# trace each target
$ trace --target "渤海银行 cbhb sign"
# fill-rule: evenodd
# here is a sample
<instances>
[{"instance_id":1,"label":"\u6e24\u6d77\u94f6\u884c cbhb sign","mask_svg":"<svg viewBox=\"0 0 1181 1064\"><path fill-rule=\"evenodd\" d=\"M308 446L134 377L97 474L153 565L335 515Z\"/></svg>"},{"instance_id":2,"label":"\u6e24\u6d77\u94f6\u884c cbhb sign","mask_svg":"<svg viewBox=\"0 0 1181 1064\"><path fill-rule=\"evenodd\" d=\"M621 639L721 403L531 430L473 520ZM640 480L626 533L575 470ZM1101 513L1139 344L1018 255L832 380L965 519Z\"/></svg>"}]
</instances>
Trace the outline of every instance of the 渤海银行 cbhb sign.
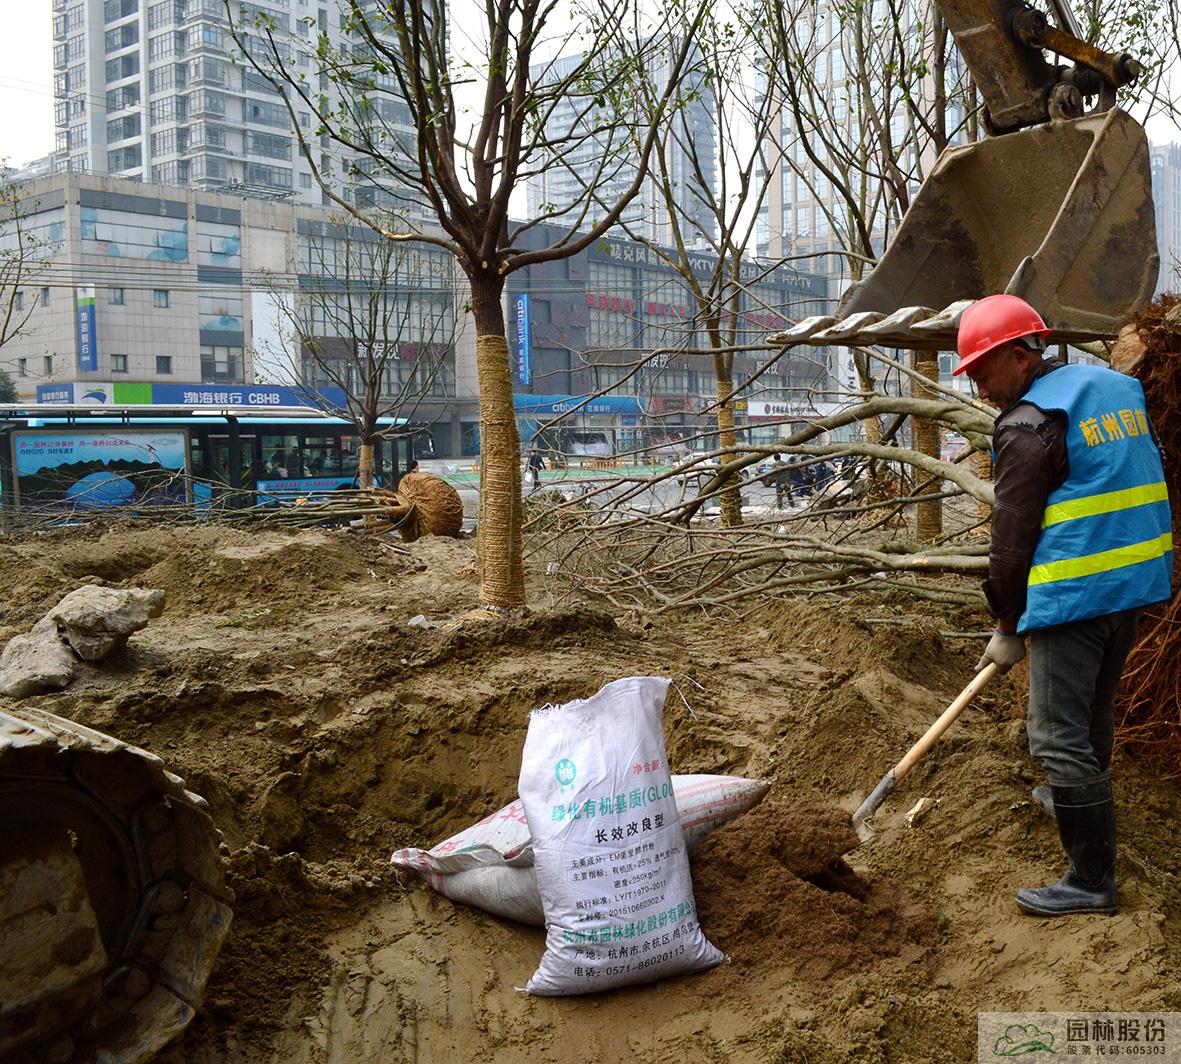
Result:
<instances>
[{"instance_id":1,"label":"\u6e24\u6d77\u94f6\u884c cbhb sign","mask_svg":"<svg viewBox=\"0 0 1181 1064\"><path fill-rule=\"evenodd\" d=\"M228 384L224 385L126 382L106 383L77 383L38 385L37 403L88 406L148 405L184 407L240 407L260 409L294 407L307 407L334 410L343 409L346 399L344 389L329 387L313 391L293 386Z\"/></svg>"}]
</instances>

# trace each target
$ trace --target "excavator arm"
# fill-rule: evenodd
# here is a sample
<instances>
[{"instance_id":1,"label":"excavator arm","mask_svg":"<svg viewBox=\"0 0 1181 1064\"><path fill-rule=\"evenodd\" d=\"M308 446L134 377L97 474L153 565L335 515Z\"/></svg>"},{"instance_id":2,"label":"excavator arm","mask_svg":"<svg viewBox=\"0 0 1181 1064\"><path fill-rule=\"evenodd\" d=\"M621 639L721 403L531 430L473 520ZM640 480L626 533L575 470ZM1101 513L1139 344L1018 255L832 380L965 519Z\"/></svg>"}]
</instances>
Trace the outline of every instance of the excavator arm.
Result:
<instances>
[{"instance_id":1,"label":"excavator arm","mask_svg":"<svg viewBox=\"0 0 1181 1064\"><path fill-rule=\"evenodd\" d=\"M1159 269L1148 143L1143 127L1115 105L1116 90L1137 78L1141 67L1130 55L1106 53L1081 39L1065 0L1052 0L1060 26L1052 26L1044 13L1019 0L936 0L985 104L986 139L944 151L928 175L886 251L869 276L846 290L834 315L809 318L771 339L786 344L883 345L917 349L953 349L959 315L973 300L1002 291L1021 296L1037 308L1053 330L1051 340L1079 342L1114 337L1121 326L1151 300ZM1073 61L1073 67L1049 62L1047 52ZM1091 111L1084 113L1086 100L1096 99Z\"/></svg>"},{"instance_id":2,"label":"excavator arm","mask_svg":"<svg viewBox=\"0 0 1181 1064\"><path fill-rule=\"evenodd\" d=\"M1019 0L937 0L938 7L985 102L985 123L991 134L1000 135L1060 118L1082 117L1084 98L1099 96L1102 111L1114 106L1116 89L1134 81L1141 72L1140 66L1128 53L1109 54L1079 38L1077 28L1064 0L1057 0L1056 13L1063 27L1053 27L1044 13ZM1048 63L1044 49L1077 64L1069 68Z\"/></svg>"}]
</instances>

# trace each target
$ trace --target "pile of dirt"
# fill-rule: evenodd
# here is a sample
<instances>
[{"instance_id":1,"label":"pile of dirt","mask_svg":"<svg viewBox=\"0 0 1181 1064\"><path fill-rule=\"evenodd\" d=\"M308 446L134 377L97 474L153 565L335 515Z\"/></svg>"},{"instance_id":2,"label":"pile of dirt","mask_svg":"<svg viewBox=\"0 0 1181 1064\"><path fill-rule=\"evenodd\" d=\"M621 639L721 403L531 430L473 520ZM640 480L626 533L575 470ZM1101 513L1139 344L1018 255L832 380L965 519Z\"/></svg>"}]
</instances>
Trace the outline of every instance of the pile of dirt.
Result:
<instances>
[{"instance_id":1,"label":"pile of dirt","mask_svg":"<svg viewBox=\"0 0 1181 1064\"><path fill-rule=\"evenodd\" d=\"M694 857L694 882L699 914L706 933L724 947L734 962L745 967L773 964L794 970L805 983L820 990L837 979L870 970L884 957L897 957L930 973L939 936L935 914L890 882L859 876L842 858L860 844L846 810L818 804L793 805L782 797L768 801L709 837Z\"/></svg>"},{"instance_id":2,"label":"pile of dirt","mask_svg":"<svg viewBox=\"0 0 1181 1064\"><path fill-rule=\"evenodd\" d=\"M1020 915L1010 898L1016 888L1056 879L1062 863L1053 823L1028 797L1039 776L1025 749L1018 679L995 684L902 784L875 818L876 838L854 849L847 815L971 676L978 645L938 634L982 622L936 606L882 614L902 623L867 626L856 603L777 603L738 622L693 618L638 626L571 596L551 610L538 580L531 614L505 619L478 613L472 542L429 538L404 547L344 532L251 532L211 527L63 531L0 543L0 573L11 589L0 619L12 632L85 579L167 589L167 611L117 655L35 704L150 749L208 801L229 849L229 883L237 895L233 928L197 1018L162 1058L167 1064L343 1064L356 1061L568 1060L571 1050L590 1064L691 1059L862 1064L971 1059L978 1010L1025 1008L1181 1009L1181 891L1173 854L1181 817L1181 794L1149 768L1125 759L1116 764L1124 910L1118 917L1039 922ZM728 772L771 780L763 806L715 834L693 862L698 904L706 931L735 962L700 975L575 1000L529 999L518 993L544 951L544 934L452 903L387 863L394 848L433 845L513 799L530 710L587 696L612 679L644 673L673 677L664 726L674 772ZM912 827L903 816L921 795L938 800Z\"/></svg>"}]
</instances>

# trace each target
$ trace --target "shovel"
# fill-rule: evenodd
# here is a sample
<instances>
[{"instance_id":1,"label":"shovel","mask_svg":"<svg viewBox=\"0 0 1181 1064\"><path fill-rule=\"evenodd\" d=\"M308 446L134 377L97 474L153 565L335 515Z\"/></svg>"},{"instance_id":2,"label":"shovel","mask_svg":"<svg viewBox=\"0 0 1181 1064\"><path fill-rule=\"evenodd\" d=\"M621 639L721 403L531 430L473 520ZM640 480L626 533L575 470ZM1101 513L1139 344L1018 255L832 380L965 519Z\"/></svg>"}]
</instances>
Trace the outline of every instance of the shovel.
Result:
<instances>
[{"instance_id":1,"label":"shovel","mask_svg":"<svg viewBox=\"0 0 1181 1064\"><path fill-rule=\"evenodd\" d=\"M905 755L880 781L852 816L853 827L864 842L871 834L866 822L893 791L898 781L902 779L939 739L976 695L997 675L1000 666L991 662L980 671Z\"/></svg>"}]
</instances>

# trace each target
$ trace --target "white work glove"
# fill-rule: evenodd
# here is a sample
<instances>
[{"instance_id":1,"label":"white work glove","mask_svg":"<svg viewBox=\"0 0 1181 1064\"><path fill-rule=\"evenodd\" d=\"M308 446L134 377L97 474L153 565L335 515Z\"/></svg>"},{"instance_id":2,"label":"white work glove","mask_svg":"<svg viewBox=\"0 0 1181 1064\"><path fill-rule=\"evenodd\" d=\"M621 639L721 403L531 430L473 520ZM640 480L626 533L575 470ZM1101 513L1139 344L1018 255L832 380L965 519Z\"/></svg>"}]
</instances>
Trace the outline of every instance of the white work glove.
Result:
<instances>
[{"instance_id":1,"label":"white work glove","mask_svg":"<svg viewBox=\"0 0 1181 1064\"><path fill-rule=\"evenodd\" d=\"M1005 674L1026 656L1025 637L1018 635L1008 635L1001 633L998 628L993 634L981 658L976 666L976 672L980 672L990 662L998 664L1000 674Z\"/></svg>"}]
</instances>

